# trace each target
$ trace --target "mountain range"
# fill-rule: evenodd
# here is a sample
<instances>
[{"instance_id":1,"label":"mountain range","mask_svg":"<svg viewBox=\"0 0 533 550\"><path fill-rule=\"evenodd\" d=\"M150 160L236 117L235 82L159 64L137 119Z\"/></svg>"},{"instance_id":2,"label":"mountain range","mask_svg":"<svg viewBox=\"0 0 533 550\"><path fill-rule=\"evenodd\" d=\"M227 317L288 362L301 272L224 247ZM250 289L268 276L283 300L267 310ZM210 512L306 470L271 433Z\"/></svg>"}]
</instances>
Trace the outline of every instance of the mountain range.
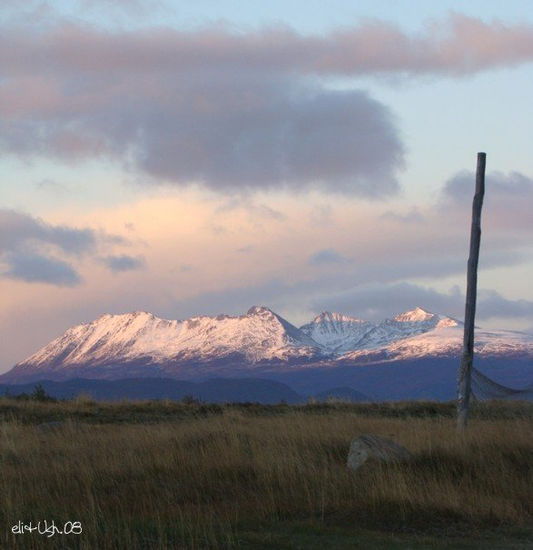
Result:
<instances>
[{"instance_id":1,"label":"mountain range","mask_svg":"<svg viewBox=\"0 0 533 550\"><path fill-rule=\"evenodd\" d=\"M375 383L365 387L368 372L361 367L373 367L375 376L387 365L390 380L393 367L395 376L413 362L424 361L427 365L444 360L447 367L439 370L455 370L462 343L463 329L461 322L448 316L429 312L419 307L378 323L336 313L323 312L308 323L298 328L266 307L254 306L244 315L199 316L184 320L165 320L146 312L102 316L92 322L73 327L0 377L0 383L21 384L38 380L99 379L116 380L130 378L169 378L201 382L214 377L265 377L287 383L309 393L317 393L328 387L347 386L368 395L387 384L387 375L379 375ZM530 383L533 352L533 335L514 331L489 331L476 329L476 361L488 364L500 377L499 382ZM407 389L413 367L404 378ZM504 362L509 368L502 369Z\"/></svg>"}]
</instances>

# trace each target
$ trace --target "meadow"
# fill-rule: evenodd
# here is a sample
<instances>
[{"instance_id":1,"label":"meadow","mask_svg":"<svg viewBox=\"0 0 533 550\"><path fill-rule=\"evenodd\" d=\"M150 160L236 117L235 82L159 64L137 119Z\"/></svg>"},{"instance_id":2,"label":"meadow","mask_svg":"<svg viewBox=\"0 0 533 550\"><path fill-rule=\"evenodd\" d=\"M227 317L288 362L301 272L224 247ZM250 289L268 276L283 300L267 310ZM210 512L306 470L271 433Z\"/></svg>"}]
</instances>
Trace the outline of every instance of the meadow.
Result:
<instances>
[{"instance_id":1,"label":"meadow","mask_svg":"<svg viewBox=\"0 0 533 550\"><path fill-rule=\"evenodd\" d=\"M533 548L533 403L476 403L466 435L456 435L453 403L393 403L385 404L311 403L301 406L244 404L221 405L164 401L97 403L82 397L71 401L51 402L0 397L0 548L27 549L62 548L114 550L239 548L244 549L305 549L496 548ZM345 466L350 440L368 432L396 440L414 454L413 460L404 464L367 463L354 473ZM13 525L41 520L62 527L68 522L80 522L82 533L47 536L36 533L12 534ZM60 426L39 427L39 424L63 420Z\"/></svg>"}]
</instances>

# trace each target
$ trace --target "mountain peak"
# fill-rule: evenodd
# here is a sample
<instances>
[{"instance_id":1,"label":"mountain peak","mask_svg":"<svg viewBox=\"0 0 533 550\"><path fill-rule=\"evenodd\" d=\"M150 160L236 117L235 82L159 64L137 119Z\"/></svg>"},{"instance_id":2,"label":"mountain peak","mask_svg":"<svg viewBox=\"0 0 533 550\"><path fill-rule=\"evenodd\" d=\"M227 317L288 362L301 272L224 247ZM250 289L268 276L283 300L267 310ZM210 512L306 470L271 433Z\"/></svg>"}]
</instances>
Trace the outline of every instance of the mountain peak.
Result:
<instances>
[{"instance_id":1,"label":"mountain peak","mask_svg":"<svg viewBox=\"0 0 533 550\"><path fill-rule=\"evenodd\" d=\"M323 354L317 343L265 306L253 306L246 315L235 316L197 317L181 321L160 319L149 313L140 311L117 315L106 314L92 322L69 329L61 336L15 367L19 370L32 369L60 376L80 370L87 373L90 368L91 377L113 377L119 369L142 365L159 373L162 368L173 370L173 365L194 364L222 364L228 362L252 365L265 361L277 361L285 364L290 361L304 362L321 358Z\"/></svg>"},{"instance_id":2,"label":"mountain peak","mask_svg":"<svg viewBox=\"0 0 533 550\"><path fill-rule=\"evenodd\" d=\"M233 316L226 315L193 317L182 321L162 319L143 311L115 315L107 314L92 322L73 327L1 377L2 381L16 381L81 377L119 379L133 376L162 375L204 377L207 373L236 371L242 373L244 368L278 368L295 365L330 366L387 359L447 356L460 350L462 339L461 322L446 316L429 312L419 307L377 324L325 310L307 324L297 328L265 306L252 306L245 315ZM512 354L533 353L533 342L530 337L509 332L481 332L480 353Z\"/></svg>"},{"instance_id":3,"label":"mountain peak","mask_svg":"<svg viewBox=\"0 0 533 550\"><path fill-rule=\"evenodd\" d=\"M418 306L415 309L402 313L393 318L398 322L415 322L426 321L435 317L434 313L429 312Z\"/></svg>"},{"instance_id":4,"label":"mountain peak","mask_svg":"<svg viewBox=\"0 0 533 550\"><path fill-rule=\"evenodd\" d=\"M326 322L365 322L360 319L347 315L335 312L323 311L310 322L318 324Z\"/></svg>"},{"instance_id":5,"label":"mountain peak","mask_svg":"<svg viewBox=\"0 0 533 550\"><path fill-rule=\"evenodd\" d=\"M340 314L335 312L323 311L318 315L314 318L312 322L317 323L319 323L325 321L341 321L344 316Z\"/></svg>"},{"instance_id":6,"label":"mountain peak","mask_svg":"<svg viewBox=\"0 0 533 550\"><path fill-rule=\"evenodd\" d=\"M374 325L369 322L335 312L323 311L310 322L300 327L299 329L330 352L338 353L353 349L361 339Z\"/></svg>"},{"instance_id":7,"label":"mountain peak","mask_svg":"<svg viewBox=\"0 0 533 550\"><path fill-rule=\"evenodd\" d=\"M265 306L252 306L247 312L246 316L259 315L275 315L273 311L267 307Z\"/></svg>"},{"instance_id":8,"label":"mountain peak","mask_svg":"<svg viewBox=\"0 0 533 550\"><path fill-rule=\"evenodd\" d=\"M138 310L140 311L136 311L124 313L111 314L109 313L103 314L97 318L94 322L107 321L113 319L120 319L125 320L141 318L156 318L153 314L149 312Z\"/></svg>"}]
</instances>

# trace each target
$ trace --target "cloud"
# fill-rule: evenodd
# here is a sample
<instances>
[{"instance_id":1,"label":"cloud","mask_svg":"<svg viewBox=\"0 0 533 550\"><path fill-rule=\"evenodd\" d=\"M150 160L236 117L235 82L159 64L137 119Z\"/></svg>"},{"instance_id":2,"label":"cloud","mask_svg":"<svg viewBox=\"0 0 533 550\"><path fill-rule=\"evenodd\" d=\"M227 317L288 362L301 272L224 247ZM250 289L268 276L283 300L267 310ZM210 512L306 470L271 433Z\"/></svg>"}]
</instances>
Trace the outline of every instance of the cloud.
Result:
<instances>
[{"instance_id":1,"label":"cloud","mask_svg":"<svg viewBox=\"0 0 533 550\"><path fill-rule=\"evenodd\" d=\"M379 320L392 317L398 313L412 309L416 306L432 311L455 316L460 315L461 310L465 305L458 287L453 288L449 294L439 292L433 289L406 282L398 282L396 283L375 283L363 284L336 294L323 295L312 304L313 310L320 311L327 309L353 315L372 320Z\"/></svg>"},{"instance_id":2,"label":"cloud","mask_svg":"<svg viewBox=\"0 0 533 550\"><path fill-rule=\"evenodd\" d=\"M381 73L406 74L443 74L462 75L493 68L531 62L533 58L533 24L506 24L498 20L490 22L452 12L446 19L428 21L421 31L408 34L395 25L375 19L367 19L356 25L336 28L325 34L301 34L286 26L271 26L245 32L236 32L229 27L220 24L191 31L163 27L147 28L136 31L108 31L74 25L70 23L41 32L18 34L20 29L3 32L2 42L13 45L2 50L7 70L19 68L34 68L36 72L66 70L98 72L112 71L115 75L179 71L188 74L197 69L220 71L244 71L329 76L352 76ZM35 58L28 54L37 53L39 47L41 56ZM118 5L126 2L107 2ZM54 62L43 65L42 61Z\"/></svg>"},{"instance_id":3,"label":"cloud","mask_svg":"<svg viewBox=\"0 0 533 550\"><path fill-rule=\"evenodd\" d=\"M136 270L141 269L146 265L145 259L141 256L136 257L125 255L118 256L109 256L102 258L102 262L114 273Z\"/></svg>"},{"instance_id":4,"label":"cloud","mask_svg":"<svg viewBox=\"0 0 533 550\"><path fill-rule=\"evenodd\" d=\"M0 276L32 283L47 283L59 286L73 286L81 283L82 279L71 264L58 256L65 256L76 259L88 255L94 255L99 247L122 245L126 242L122 237L86 228L76 228L63 225L53 225L26 213L7 209L0 209L0 262L5 266ZM109 268L115 271L139 268L144 259L125 256L108 256L106 261Z\"/></svg>"},{"instance_id":5,"label":"cloud","mask_svg":"<svg viewBox=\"0 0 533 550\"><path fill-rule=\"evenodd\" d=\"M485 193L482 217L490 224L495 226L504 231L514 231L518 229L530 231L533 227L533 219L530 206L533 201L533 179L518 172L503 173L494 171L487 173L485 180ZM440 202L436 207L447 212L451 212L450 206L459 211L470 211L475 187L475 174L469 171L461 171L450 178L445 184L441 193Z\"/></svg>"},{"instance_id":6,"label":"cloud","mask_svg":"<svg viewBox=\"0 0 533 550\"><path fill-rule=\"evenodd\" d=\"M20 280L31 283L46 283L58 286L75 286L81 282L81 278L71 265L64 261L51 257L47 257L31 251L22 251L18 252L11 252L6 255L4 259L9 268L1 274L5 277Z\"/></svg>"},{"instance_id":7,"label":"cloud","mask_svg":"<svg viewBox=\"0 0 533 550\"><path fill-rule=\"evenodd\" d=\"M331 264L339 264L344 263L348 261L348 259L341 255L335 249L329 248L327 249L323 249L313 253L309 259L309 264L315 266Z\"/></svg>"},{"instance_id":8,"label":"cloud","mask_svg":"<svg viewBox=\"0 0 533 550\"><path fill-rule=\"evenodd\" d=\"M299 296L303 288L299 285L288 285L280 280L276 279L256 284L246 285L214 291L210 291L199 293L189 298L177 300L170 304L162 313L168 317L178 316L180 318L199 315L215 315L223 313L237 315L247 311L252 305L266 305L278 312L288 306L288 299L291 289Z\"/></svg>"},{"instance_id":9,"label":"cloud","mask_svg":"<svg viewBox=\"0 0 533 550\"><path fill-rule=\"evenodd\" d=\"M73 267L65 261L56 257L57 251L70 256L80 256L93 250L96 244L96 238L94 232L88 229L79 229L62 226L54 226L24 213L6 209L0 209L0 260L6 267L0 274L1 276L30 283L45 283L61 286L73 286L81 283L81 278Z\"/></svg>"},{"instance_id":10,"label":"cloud","mask_svg":"<svg viewBox=\"0 0 533 550\"><path fill-rule=\"evenodd\" d=\"M0 209L0 252L13 251L20 247L38 243L56 246L65 253L72 255L81 255L93 250L96 244L96 235L91 229L78 229L59 225L55 226L33 217L25 213L7 209Z\"/></svg>"},{"instance_id":11,"label":"cloud","mask_svg":"<svg viewBox=\"0 0 533 550\"><path fill-rule=\"evenodd\" d=\"M464 318L465 296L461 289L456 285L446 292L406 281L381 283L367 283L345 288L339 292L331 292L332 284L325 279L310 281L300 281L289 283L277 279L273 279L259 284L235 287L213 292L204 292L187 299L176 301L163 311L164 315L171 317L177 315L182 318L197 315L216 315L220 313L239 314L247 310L250 306L264 304L277 312L287 316L288 320L297 324L307 322L309 317L322 311L334 311L373 321L380 321L419 306L431 312L447 315L460 320ZM533 302L526 300L509 300L494 290L481 289L478 294L476 317L481 323L493 319L533 322Z\"/></svg>"},{"instance_id":12,"label":"cloud","mask_svg":"<svg viewBox=\"0 0 533 550\"><path fill-rule=\"evenodd\" d=\"M485 180L485 186L488 199L495 197L499 200L508 197L517 197L518 199L533 196L533 180L527 176L517 172L505 173L494 171L487 174ZM457 203L464 203L466 198L473 194L474 189L475 177L474 173L469 171L461 171L450 178L445 184L442 192L445 197L450 199Z\"/></svg>"},{"instance_id":13,"label":"cloud","mask_svg":"<svg viewBox=\"0 0 533 550\"><path fill-rule=\"evenodd\" d=\"M227 193L241 193L260 189L287 188L293 190L317 188L332 192L378 198L393 195L398 189L397 174L403 165L404 149L393 117L386 106L359 90L338 91L327 87L328 78L364 75L460 75L533 61L533 25L523 24L507 25L498 21L487 22L453 13L447 20L430 23L417 33L406 33L397 26L371 19L354 26L334 29L325 34L301 34L288 27L278 26L239 32L221 24L190 31L159 27L130 30L104 30L51 17L49 24L5 25L0 34L0 62L3 70L0 85L0 151L23 156L44 156L71 162L105 156L154 179L180 185L199 184ZM143 6L141 1L84 0L84 5Z\"/></svg>"},{"instance_id":14,"label":"cloud","mask_svg":"<svg viewBox=\"0 0 533 550\"><path fill-rule=\"evenodd\" d=\"M0 88L1 109L7 119L0 132L0 147L9 153L55 157L68 162L105 155L130 164L156 179L183 185L199 183L216 190L233 193L258 189L284 188L299 189L314 187L338 193L377 197L392 195L398 190L396 174L403 164L403 150L392 115L386 107L360 91L335 91L287 77L220 71L205 73L157 72L123 75L62 73L50 80L34 76L22 83L18 77ZM79 81L87 81L88 90L71 90L80 86Z\"/></svg>"},{"instance_id":15,"label":"cloud","mask_svg":"<svg viewBox=\"0 0 533 550\"><path fill-rule=\"evenodd\" d=\"M334 295L323 295L312 304L312 308L316 311L327 309L375 320L391 317L399 313L419 306L430 311L447 315L460 319L464 316L465 299L464 295L456 285L448 293L407 282L379 284L365 284ZM479 320L486 320L494 318L517 319L515 318L533 319L533 302L526 300L510 300L493 290L480 290L478 295L476 315Z\"/></svg>"},{"instance_id":16,"label":"cloud","mask_svg":"<svg viewBox=\"0 0 533 550\"><path fill-rule=\"evenodd\" d=\"M480 290L479 295L479 299L478 314L481 319L500 318L506 318L510 319L519 318L528 318L533 320L533 301L523 299L515 300L509 300L504 298L497 292L493 290Z\"/></svg>"}]
</instances>

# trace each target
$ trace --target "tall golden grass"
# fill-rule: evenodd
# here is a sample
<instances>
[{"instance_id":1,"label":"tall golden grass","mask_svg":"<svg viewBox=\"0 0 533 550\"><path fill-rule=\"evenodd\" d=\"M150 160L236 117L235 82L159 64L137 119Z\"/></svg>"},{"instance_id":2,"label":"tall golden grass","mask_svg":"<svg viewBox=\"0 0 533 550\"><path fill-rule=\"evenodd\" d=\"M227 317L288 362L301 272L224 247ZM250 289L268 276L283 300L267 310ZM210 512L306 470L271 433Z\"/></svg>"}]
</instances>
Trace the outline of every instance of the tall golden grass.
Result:
<instances>
[{"instance_id":1,"label":"tall golden grass","mask_svg":"<svg viewBox=\"0 0 533 550\"><path fill-rule=\"evenodd\" d=\"M266 532L275 523L296 522L312 525L321 524L340 528L447 533L502 527L531 527L533 523L533 430L530 408L521 409L521 405L497 406L473 419L464 438L455 433L455 422L444 405L431 416L393 415L394 405L380 414L360 406L332 404L326 407L205 407L170 403L96 404L86 399L65 403L19 403L6 399L0 401L0 508L2 515L1 548L166 549L238 548L244 531ZM345 465L350 440L366 432L392 438L414 452L413 462L393 465L367 464L354 474ZM82 535L56 535L54 541L35 534L13 535L10 527L20 521L54 520L57 526L69 521L81 521ZM45 431L35 428L39 421L70 417L60 429ZM149 410L158 414L141 423L135 413Z\"/></svg>"}]
</instances>

